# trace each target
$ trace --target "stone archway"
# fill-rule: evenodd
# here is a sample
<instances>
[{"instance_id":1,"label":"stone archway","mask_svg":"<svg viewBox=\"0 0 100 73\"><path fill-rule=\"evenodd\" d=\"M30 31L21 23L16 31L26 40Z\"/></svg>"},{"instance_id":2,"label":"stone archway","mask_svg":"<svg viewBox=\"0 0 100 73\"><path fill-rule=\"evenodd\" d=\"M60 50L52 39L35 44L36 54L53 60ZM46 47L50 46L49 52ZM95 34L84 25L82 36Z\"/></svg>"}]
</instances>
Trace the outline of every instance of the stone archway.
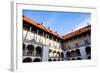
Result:
<instances>
[{"instance_id":1,"label":"stone archway","mask_svg":"<svg viewBox=\"0 0 100 73\"><path fill-rule=\"evenodd\" d=\"M26 49L28 50L27 55L30 56L31 56L34 50L34 45L30 44L26 46L28 47Z\"/></svg>"},{"instance_id":2,"label":"stone archway","mask_svg":"<svg viewBox=\"0 0 100 73\"><path fill-rule=\"evenodd\" d=\"M73 49L71 52L71 57L75 57L76 55L75 51Z\"/></svg>"},{"instance_id":3,"label":"stone archway","mask_svg":"<svg viewBox=\"0 0 100 73\"><path fill-rule=\"evenodd\" d=\"M42 48L39 46L38 46L35 48L36 52L36 56L42 56Z\"/></svg>"}]
</instances>

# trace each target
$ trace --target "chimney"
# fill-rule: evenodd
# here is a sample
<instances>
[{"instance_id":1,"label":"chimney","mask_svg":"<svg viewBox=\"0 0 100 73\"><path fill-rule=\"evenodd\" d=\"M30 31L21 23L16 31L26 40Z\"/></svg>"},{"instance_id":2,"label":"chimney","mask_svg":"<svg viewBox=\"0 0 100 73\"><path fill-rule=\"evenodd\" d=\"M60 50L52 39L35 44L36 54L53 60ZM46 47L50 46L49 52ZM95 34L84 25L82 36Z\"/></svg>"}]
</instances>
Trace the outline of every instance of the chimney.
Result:
<instances>
[{"instance_id":1,"label":"chimney","mask_svg":"<svg viewBox=\"0 0 100 73\"><path fill-rule=\"evenodd\" d=\"M87 25L89 26L90 25L88 21Z\"/></svg>"},{"instance_id":2,"label":"chimney","mask_svg":"<svg viewBox=\"0 0 100 73\"><path fill-rule=\"evenodd\" d=\"M47 28L50 29L50 27Z\"/></svg>"},{"instance_id":3,"label":"chimney","mask_svg":"<svg viewBox=\"0 0 100 73\"><path fill-rule=\"evenodd\" d=\"M40 24L43 25L43 22Z\"/></svg>"},{"instance_id":4,"label":"chimney","mask_svg":"<svg viewBox=\"0 0 100 73\"><path fill-rule=\"evenodd\" d=\"M57 33L57 32L58 31L54 32Z\"/></svg>"}]
</instances>

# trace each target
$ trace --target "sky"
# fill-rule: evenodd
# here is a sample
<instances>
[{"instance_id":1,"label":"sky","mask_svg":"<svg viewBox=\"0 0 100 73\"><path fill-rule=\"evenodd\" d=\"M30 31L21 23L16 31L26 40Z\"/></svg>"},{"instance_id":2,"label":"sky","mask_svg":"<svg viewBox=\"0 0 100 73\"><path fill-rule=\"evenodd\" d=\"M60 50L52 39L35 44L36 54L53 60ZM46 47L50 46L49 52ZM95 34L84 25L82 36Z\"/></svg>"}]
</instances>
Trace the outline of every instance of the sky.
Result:
<instances>
[{"instance_id":1,"label":"sky","mask_svg":"<svg viewBox=\"0 0 100 73\"><path fill-rule=\"evenodd\" d=\"M39 23L43 23L44 26L49 27L54 31L56 32L56 31L61 35L63 36L64 35L76 30L85 26L87 26L87 23L91 24L91 13L84 13L80 12L82 13L78 12L66 12L56 11L58 12L54 11L45 11L41 10L43 11L35 10L23 10L23 15L26 16Z\"/></svg>"}]
</instances>

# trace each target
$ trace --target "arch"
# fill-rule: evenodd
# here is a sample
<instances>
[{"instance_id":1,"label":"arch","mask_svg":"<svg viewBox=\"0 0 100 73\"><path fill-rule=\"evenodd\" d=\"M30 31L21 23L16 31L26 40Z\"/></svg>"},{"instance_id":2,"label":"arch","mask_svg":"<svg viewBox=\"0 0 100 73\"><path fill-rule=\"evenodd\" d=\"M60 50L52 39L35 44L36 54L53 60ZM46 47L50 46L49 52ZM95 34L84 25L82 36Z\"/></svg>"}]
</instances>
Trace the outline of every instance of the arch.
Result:
<instances>
[{"instance_id":1,"label":"arch","mask_svg":"<svg viewBox=\"0 0 100 73\"><path fill-rule=\"evenodd\" d=\"M36 58L32 61L35 62L40 62L42 61L38 58Z\"/></svg>"},{"instance_id":2,"label":"arch","mask_svg":"<svg viewBox=\"0 0 100 73\"><path fill-rule=\"evenodd\" d=\"M57 55L55 49L53 52L53 57L56 57Z\"/></svg>"},{"instance_id":3,"label":"arch","mask_svg":"<svg viewBox=\"0 0 100 73\"><path fill-rule=\"evenodd\" d=\"M32 62L32 59L28 57L23 60L24 63L28 62Z\"/></svg>"},{"instance_id":4,"label":"arch","mask_svg":"<svg viewBox=\"0 0 100 73\"><path fill-rule=\"evenodd\" d=\"M53 54L57 52L55 51L54 49Z\"/></svg>"},{"instance_id":5,"label":"arch","mask_svg":"<svg viewBox=\"0 0 100 73\"><path fill-rule=\"evenodd\" d=\"M58 53L58 57L60 57L60 52L58 50L57 55Z\"/></svg>"},{"instance_id":6,"label":"arch","mask_svg":"<svg viewBox=\"0 0 100 73\"><path fill-rule=\"evenodd\" d=\"M52 61L52 59L47 60L50 61Z\"/></svg>"},{"instance_id":7,"label":"arch","mask_svg":"<svg viewBox=\"0 0 100 73\"><path fill-rule=\"evenodd\" d=\"M88 54L86 55L91 54L91 47L89 46L85 48L86 54Z\"/></svg>"},{"instance_id":8,"label":"arch","mask_svg":"<svg viewBox=\"0 0 100 73\"><path fill-rule=\"evenodd\" d=\"M53 53L51 51L49 54L49 57L53 57Z\"/></svg>"},{"instance_id":9,"label":"arch","mask_svg":"<svg viewBox=\"0 0 100 73\"><path fill-rule=\"evenodd\" d=\"M70 57L70 52L68 50L66 53L67 58L68 57Z\"/></svg>"},{"instance_id":10,"label":"arch","mask_svg":"<svg viewBox=\"0 0 100 73\"><path fill-rule=\"evenodd\" d=\"M28 44L26 49L30 50L28 51L34 50L34 46L30 44L29 45Z\"/></svg>"},{"instance_id":11,"label":"arch","mask_svg":"<svg viewBox=\"0 0 100 73\"><path fill-rule=\"evenodd\" d=\"M75 51L79 57L80 55L81 57L80 51L81 50L77 49Z\"/></svg>"},{"instance_id":12,"label":"arch","mask_svg":"<svg viewBox=\"0 0 100 73\"><path fill-rule=\"evenodd\" d=\"M53 59L53 61L56 61L56 59Z\"/></svg>"},{"instance_id":13,"label":"arch","mask_svg":"<svg viewBox=\"0 0 100 73\"><path fill-rule=\"evenodd\" d=\"M74 57L76 55L74 50L71 51L71 56Z\"/></svg>"},{"instance_id":14,"label":"arch","mask_svg":"<svg viewBox=\"0 0 100 73\"><path fill-rule=\"evenodd\" d=\"M42 48L39 46L37 46L36 49L36 56L42 56Z\"/></svg>"},{"instance_id":15,"label":"arch","mask_svg":"<svg viewBox=\"0 0 100 73\"><path fill-rule=\"evenodd\" d=\"M34 46L30 44L26 46L28 47L26 49L28 50L27 55L32 55L32 53L34 50Z\"/></svg>"},{"instance_id":16,"label":"arch","mask_svg":"<svg viewBox=\"0 0 100 73\"><path fill-rule=\"evenodd\" d=\"M49 48L49 53L52 52L51 48L50 50Z\"/></svg>"}]
</instances>

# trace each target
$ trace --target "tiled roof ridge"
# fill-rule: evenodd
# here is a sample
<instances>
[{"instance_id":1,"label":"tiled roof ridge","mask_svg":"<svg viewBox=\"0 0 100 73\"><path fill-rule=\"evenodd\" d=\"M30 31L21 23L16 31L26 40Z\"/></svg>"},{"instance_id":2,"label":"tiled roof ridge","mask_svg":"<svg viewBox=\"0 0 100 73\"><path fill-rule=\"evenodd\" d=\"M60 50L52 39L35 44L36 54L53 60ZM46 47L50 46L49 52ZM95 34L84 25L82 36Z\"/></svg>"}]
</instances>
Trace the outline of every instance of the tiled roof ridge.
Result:
<instances>
[{"instance_id":1,"label":"tiled roof ridge","mask_svg":"<svg viewBox=\"0 0 100 73\"><path fill-rule=\"evenodd\" d=\"M45 26L42 24L38 23L35 21L26 16L23 16L23 20L27 21L27 22L32 24L33 25L34 25L48 32L62 39L62 35L61 37L60 35L49 28ZM58 36L58 35L59 35L60 36Z\"/></svg>"}]
</instances>

